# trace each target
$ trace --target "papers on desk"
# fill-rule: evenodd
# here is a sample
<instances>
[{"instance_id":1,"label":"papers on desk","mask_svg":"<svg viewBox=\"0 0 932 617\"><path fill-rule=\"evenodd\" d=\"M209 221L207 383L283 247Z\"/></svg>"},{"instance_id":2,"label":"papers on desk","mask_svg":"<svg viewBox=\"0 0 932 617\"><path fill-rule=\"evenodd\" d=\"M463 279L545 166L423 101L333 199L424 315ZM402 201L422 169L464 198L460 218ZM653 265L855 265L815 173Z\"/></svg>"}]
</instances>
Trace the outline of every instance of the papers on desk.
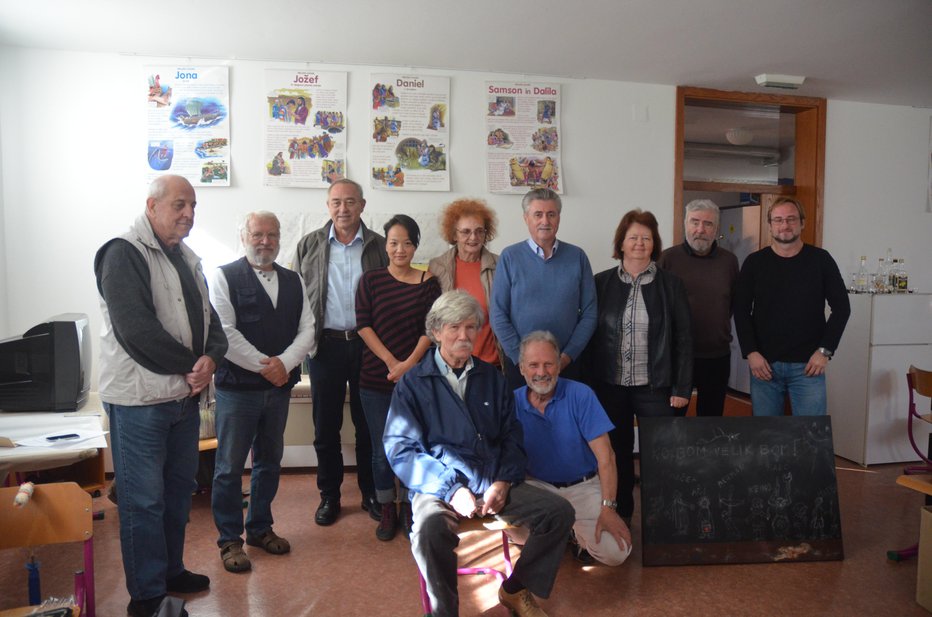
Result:
<instances>
[{"instance_id":1,"label":"papers on desk","mask_svg":"<svg viewBox=\"0 0 932 617\"><path fill-rule=\"evenodd\" d=\"M79 448L77 449L107 447L105 436L108 431L96 430L77 430L65 433L58 431L35 437L20 438L14 442L19 446L51 448L61 450Z\"/></svg>"},{"instance_id":2,"label":"papers on desk","mask_svg":"<svg viewBox=\"0 0 932 617\"><path fill-rule=\"evenodd\" d=\"M52 414L45 415L36 413L22 414L8 413L0 417L0 434L21 447L60 451L81 450L107 447L106 437L107 431L102 430L100 418L95 415L74 415ZM58 437L65 435L69 437L49 440L48 437Z\"/></svg>"}]
</instances>

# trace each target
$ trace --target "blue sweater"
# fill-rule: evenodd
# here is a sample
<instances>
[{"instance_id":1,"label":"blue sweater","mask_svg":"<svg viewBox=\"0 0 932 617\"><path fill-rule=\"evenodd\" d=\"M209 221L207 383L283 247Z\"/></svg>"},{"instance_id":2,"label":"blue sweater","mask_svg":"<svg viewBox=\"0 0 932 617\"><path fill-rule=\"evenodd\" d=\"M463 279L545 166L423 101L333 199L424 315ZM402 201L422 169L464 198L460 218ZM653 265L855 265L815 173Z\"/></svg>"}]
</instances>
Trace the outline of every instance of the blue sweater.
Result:
<instances>
[{"instance_id":1,"label":"blue sweater","mask_svg":"<svg viewBox=\"0 0 932 617\"><path fill-rule=\"evenodd\" d=\"M491 298L490 315L491 326L504 351L513 362L517 365L521 338L534 330L549 330L560 342L561 350L574 360L578 358L595 330L597 319L597 304L593 275L589 261L583 250L566 242L560 242L551 259L545 261L534 253L525 240L505 248L501 254L496 271Z\"/></svg>"}]
</instances>

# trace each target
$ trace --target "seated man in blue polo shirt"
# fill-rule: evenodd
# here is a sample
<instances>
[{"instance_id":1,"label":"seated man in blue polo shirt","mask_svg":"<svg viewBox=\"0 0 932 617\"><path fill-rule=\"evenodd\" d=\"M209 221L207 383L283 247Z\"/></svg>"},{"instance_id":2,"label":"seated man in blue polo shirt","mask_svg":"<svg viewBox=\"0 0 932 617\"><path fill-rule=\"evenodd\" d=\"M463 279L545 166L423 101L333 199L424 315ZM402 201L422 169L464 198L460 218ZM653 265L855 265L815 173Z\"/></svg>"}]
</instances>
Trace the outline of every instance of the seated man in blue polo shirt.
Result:
<instances>
[{"instance_id":1,"label":"seated man in blue polo shirt","mask_svg":"<svg viewBox=\"0 0 932 617\"><path fill-rule=\"evenodd\" d=\"M617 478L614 454L607 433L614 428L592 390L588 386L571 380L558 378L561 366L559 345L555 337L547 331L533 331L523 338L520 347L519 368L528 385L515 390L516 413L524 431L524 442L528 461L526 482L558 494L568 500L575 510L574 536L577 543L573 554L584 563L592 563L593 559L609 566L621 565L631 553L632 543L630 531L616 511Z\"/></svg>"}]
</instances>

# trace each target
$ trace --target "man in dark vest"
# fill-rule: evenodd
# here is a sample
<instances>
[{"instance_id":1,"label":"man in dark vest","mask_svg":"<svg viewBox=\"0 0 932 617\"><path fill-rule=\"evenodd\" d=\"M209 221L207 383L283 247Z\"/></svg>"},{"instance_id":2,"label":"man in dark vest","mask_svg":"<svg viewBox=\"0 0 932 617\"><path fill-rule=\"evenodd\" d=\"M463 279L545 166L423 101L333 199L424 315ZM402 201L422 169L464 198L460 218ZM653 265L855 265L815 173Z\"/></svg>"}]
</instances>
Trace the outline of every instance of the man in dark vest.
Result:
<instances>
[{"instance_id":1,"label":"man in dark vest","mask_svg":"<svg viewBox=\"0 0 932 617\"><path fill-rule=\"evenodd\" d=\"M303 282L299 275L274 263L280 247L280 224L275 214L259 211L246 216L241 235L246 257L220 267L210 288L210 295L229 341L229 348L216 373L216 424L218 444L212 495L212 511L219 534L218 542L225 570L239 573L251 568L250 560L243 550L242 477L247 454L252 450L250 502L245 524L246 544L260 548L272 554L283 554L290 551L289 542L272 531L271 503L277 493L291 389L300 380L300 364L306 356L314 353L314 321Z\"/></svg>"}]
</instances>

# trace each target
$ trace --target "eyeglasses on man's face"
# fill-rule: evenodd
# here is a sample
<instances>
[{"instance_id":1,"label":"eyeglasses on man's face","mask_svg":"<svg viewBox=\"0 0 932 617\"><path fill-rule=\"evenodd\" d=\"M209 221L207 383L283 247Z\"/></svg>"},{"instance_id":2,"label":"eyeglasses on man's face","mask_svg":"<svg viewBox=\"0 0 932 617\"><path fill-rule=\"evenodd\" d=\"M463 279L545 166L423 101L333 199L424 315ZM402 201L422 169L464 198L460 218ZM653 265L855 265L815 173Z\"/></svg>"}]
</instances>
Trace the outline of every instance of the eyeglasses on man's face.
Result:
<instances>
[{"instance_id":1,"label":"eyeglasses on man's face","mask_svg":"<svg viewBox=\"0 0 932 617\"><path fill-rule=\"evenodd\" d=\"M800 222L800 217L796 216L789 216L785 217L773 217L770 219L770 223L777 226L781 226L782 224L786 223L793 226Z\"/></svg>"}]
</instances>

